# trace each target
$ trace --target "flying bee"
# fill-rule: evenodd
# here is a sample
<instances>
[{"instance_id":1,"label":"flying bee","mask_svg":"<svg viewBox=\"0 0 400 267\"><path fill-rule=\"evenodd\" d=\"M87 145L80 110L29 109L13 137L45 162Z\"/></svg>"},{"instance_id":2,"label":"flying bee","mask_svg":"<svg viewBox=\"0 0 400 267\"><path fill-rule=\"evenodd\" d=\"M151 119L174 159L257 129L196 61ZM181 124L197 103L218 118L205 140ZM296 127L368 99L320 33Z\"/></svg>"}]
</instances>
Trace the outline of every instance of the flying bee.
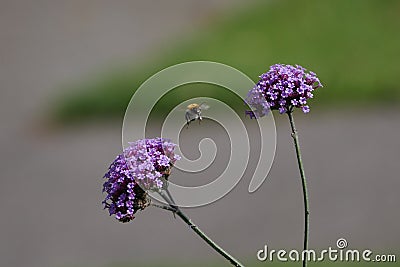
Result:
<instances>
[{"instance_id":1,"label":"flying bee","mask_svg":"<svg viewBox=\"0 0 400 267\"><path fill-rule=\"evenodd\" d=\"M201 114L202 110L206 110L209 109L209 106L204 103L200 104L193 103L189 105L188 105L186 110L185 117L188 126L192 121L194 121L197 119L199 122L200 123L202 119L202 118Z\"/></svg>"}]
</instances>

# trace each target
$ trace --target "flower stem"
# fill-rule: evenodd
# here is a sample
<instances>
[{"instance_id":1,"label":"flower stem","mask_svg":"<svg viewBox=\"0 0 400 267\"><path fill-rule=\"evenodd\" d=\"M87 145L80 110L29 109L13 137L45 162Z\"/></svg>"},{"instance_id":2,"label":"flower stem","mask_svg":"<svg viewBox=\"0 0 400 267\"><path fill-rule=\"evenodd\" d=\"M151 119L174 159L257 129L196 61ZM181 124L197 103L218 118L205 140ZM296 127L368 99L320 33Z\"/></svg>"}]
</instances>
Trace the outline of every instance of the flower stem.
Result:
<instances>
[{"instance_id":1,"label":"flower stem","mask_svg":"<svg viewBox=\"0 0 400 267\"><path fill-rule=\"evenodd\" d=\"M175 214L179 216L187 225L209 245L217 252L230 262L233 266L242 267L243 267L243 265L219 246L206 235L202 230L198 228L198 226L193 223L190 218L189 218L183 213L179 207L175 205L173 200L168 192L169 197L166 196L163 192L159 192L160 194L168 204L170 206L164 206L153 204L152 205L156 207L171 211Z\"/></svg>"},{"instance_id":2,"label":"flower stem","mask_svg":"<svg viewBox=\"0 0 400 267\"><path fill-rule=\"evenodd\" d=\"M309 223L309 211L308 196L306 179L305 175L304 168L302 161L300 148L299 143L298 134L295 125L292 113L294 109L290 109L287 113L289 118L290 123L292 132L291 135L293 139L296 152L298 166L299 168L302 185L303 196L304 206L304 237L303 250L307 250L308 248ZM305 256L303 259L303 267L307 267L307 261Z\"/></svg>"},{"instance_id":3,"label":"flower stem","mask_svg":"<svg viewBox=\"0 0 400 267\"><path fill-rule=\"evenodd\" d=\"M169 206L162 205L151 203L150 205L154 207L155 207L166 210L173 212L176 212L176 209L172 208Z\"/></svg>"}]
</instances>

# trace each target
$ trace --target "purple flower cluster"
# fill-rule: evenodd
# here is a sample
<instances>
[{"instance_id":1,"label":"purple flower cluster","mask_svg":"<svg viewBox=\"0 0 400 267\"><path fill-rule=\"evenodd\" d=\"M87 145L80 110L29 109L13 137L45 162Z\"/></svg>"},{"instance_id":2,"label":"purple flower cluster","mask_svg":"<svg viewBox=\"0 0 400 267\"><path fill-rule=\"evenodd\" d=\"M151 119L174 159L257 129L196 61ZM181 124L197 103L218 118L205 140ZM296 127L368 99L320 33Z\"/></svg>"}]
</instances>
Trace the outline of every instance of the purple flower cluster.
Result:
<instances>
[{"instance_id":1,"label":"purple flower cluster","mask_svg":"<svg viewBox=\"0 0 400 267\"><path fill-rule=\"evenodd\" d=\"M307 100L313 97L313 91L318 88L322 87L322 85L315 73L309 72L304 68L298 65L294 66L290 65L276 64L271 66L269 71L261 75L259 81L249 92L246 99L247 104L252 107L254 112L257 117L261 117L267 114L269 109L274 110L278 110L281 114L289 111L293 107L301 108L304 113L307 113L311 110L307 104Z\"/></svg>"},{"instance_id":2,"label":"purple flower cluster","mask_svg":"<svg viewBox=\"0 0 400 267\"><path fill-rule=\"evenodd\" d=\"M174 148L177 146L166 139L160 138L145 139L130 143L128 148L113 161L104 177L107 179L103 186L103 191L108 194L103 202L104 208L108 208L110 216L115 214L116 219L122 222L127 222L134 219L134 215L138 210L142 210L149 205L149 201L146 190L150 190L157 191L165 188L170 171L173 165L180 157L174 154Z\"/></svg>"}]
</instances>

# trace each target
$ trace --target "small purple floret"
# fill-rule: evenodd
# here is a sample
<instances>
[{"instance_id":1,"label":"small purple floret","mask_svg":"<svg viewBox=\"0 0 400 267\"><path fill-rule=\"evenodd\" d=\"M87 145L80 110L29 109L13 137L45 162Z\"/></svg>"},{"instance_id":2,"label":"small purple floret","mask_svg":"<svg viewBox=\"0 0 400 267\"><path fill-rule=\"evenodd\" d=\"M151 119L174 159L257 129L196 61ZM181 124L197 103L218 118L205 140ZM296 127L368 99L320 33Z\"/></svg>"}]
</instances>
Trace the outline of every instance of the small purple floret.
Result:
<instances>
[{"instance_id":1,"label":"small purple floret","mask_svg":"<svg viewBox=\"0 0 400 267\"><path fill-rule=\"evenodd\" d=\"M264 116L268 113L269 110L279 110L280 113L290 112L293 107L301 108L304 113L308 113L311 109L307 105L307 100L314 97L312 91L323 86L314 72L309 72L301 66L297 65L296 66L280 64L276 64L271 66L269 71L261 75L259 81L249 92L246 99L247 104L252 108L257 118Z\"/></svg>"},{"instance_id":2,"label":"small purple floret","mask_svg":"<svg viewBox=\"0 0 400 267\"><path fill-rule=\"evenodd\" d=\"M174 154L175 145L166 139L160 138L145 139L130 143L128 147L113 161L104 177L106 180L103 185L103 190L107 195L102 203L104 204L104 208L109 210L109 215L115 215L116 219L122 222L127 222L134 219L134 215L138 210L142 210L149 205L149 201L146 191L149 190L155 191L162 190L166 183L171 169L176 160L180 159L179 155Z\"/></svg>"}]
</instances>

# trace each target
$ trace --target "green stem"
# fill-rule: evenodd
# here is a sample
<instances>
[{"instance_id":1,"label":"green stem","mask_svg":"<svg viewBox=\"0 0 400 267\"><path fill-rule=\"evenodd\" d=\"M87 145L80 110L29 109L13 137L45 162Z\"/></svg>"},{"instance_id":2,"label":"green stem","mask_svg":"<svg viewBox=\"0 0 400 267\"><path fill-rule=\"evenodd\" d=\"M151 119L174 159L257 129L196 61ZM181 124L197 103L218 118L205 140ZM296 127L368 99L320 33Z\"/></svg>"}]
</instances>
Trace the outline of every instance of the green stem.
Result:
<instances>
[{"instance_id":1,"label":"green stem","mask_svg":"<svg viewBox=\"0 0 400 267\"><path fill-rule=\"evenodd\" d=\"M154 207L155 207L166 210L173 212L177 212L175 211L177 210L169 206L162 205L151 203L150 205Z\"/></svg>"},{"instance_id":2,"label":"green stem","mask_svg":"<svg viewBox=\"0 0 400 267\"><path fill-rule=\"evenodd\" d=\"M175 205L173 200L169 198L162 192L160 192L160 194L168 204L170 206L162 206L154 204L152 205L154 206L174 212L174 214L178 215L192 230L197 234L209 245L217 252L230 262L233 266L242 267L244 266L232 256L229 254L208 237L203 231L199 229L197 225L196 225L181 211L179 207ZM169 193L167 195L171 196Z\"/></svg>"},{"instance_id":3,"label":"green stem","mask_svg":"<svg viewBox=\"0 0 400 267\"><path fill-rule=\"evenodd\" d=\"M299 168L302 185L303 196L304 206L304 237L303 250L307 250L308 248L309 223L309 211L308 196L306 179L305 175L304 168L302 161L300 148L299 143L298 134L295 125L294 120L292 115L293 109L291 109L287 112L289 119L290 123L292 132L291 135L293 139L296 152L298 166ZM307 267L307 261L305 257L304 256L303 263L303 267Z\"/></svg>"}]
</instances>

